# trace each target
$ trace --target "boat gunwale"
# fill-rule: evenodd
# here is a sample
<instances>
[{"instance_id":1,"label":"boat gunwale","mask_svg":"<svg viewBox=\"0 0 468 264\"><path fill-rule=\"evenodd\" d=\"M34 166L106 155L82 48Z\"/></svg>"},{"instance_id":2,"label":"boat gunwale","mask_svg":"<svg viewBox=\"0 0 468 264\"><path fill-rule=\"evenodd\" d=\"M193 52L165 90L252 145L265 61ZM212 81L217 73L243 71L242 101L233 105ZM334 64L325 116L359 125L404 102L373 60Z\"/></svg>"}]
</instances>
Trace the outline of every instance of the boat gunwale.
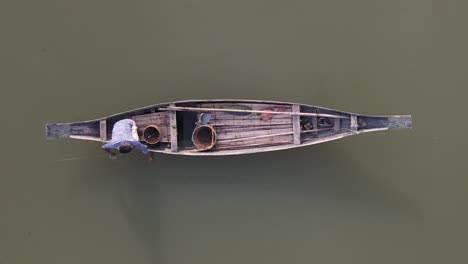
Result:
<instances>
[{"instance_id":1,"label":"boat gunwale","mask_svg":"<svg viewBox=\"0 0 468 264\"><path fill-rule=\"evenodd\" d=\"M338 112L351 115L364 116L363 114L358 114L353 112L343 111L325 107L300 103L287 102L279 101L259 100L247 99L193 99L189 100L185 100L168 102L160 103L139 108L137 108L98 118L73 122L59 123L62 124L70 124L88 122L98 121L104 119L108 119L116 117L134 112L146 110L171 104L193 103L202 102L215 102L220 103L224 102L228 103L232 103L236 102L241 103L243 102L248 103L256 103L279 104L292 105L297 104L302 106L321 109L325 110ZM412 116L410 115L367 115L366 113L365 117L382 117L405 116Z\"/></svg>"}]
</instances>

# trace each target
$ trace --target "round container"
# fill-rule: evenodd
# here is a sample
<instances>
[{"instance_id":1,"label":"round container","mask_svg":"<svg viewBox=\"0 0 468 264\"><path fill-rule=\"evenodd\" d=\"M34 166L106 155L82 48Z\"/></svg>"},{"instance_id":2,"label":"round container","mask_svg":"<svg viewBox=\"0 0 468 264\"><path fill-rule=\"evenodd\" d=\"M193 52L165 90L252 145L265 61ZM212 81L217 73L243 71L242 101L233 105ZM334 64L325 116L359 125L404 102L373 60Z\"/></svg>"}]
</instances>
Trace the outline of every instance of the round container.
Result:
<instances>
[{"instance_id":1,"label":"round container","mask_svg":"<svg viewBox=\"0 0 468 264\"><path fill-rule=\"evenodd\" d=\"M155 125L149 125L145 127L143 131L143 137L145 141L149 144L156 144L160 141L161 137L161 133L159 127Z\"/></svg>"},{"instance_id":2,"label":"round container","mask_svg":"<svg viewBox=\"0 0 468 264\"><path fill-rule=\"evenodd\" d=\"M193 130L192 137L192 141L196 149L200 151L208 150L213 148L216 142L216 133L213 127L208 125L201 125L197 127Z\"/></svg>"}]
</instances>

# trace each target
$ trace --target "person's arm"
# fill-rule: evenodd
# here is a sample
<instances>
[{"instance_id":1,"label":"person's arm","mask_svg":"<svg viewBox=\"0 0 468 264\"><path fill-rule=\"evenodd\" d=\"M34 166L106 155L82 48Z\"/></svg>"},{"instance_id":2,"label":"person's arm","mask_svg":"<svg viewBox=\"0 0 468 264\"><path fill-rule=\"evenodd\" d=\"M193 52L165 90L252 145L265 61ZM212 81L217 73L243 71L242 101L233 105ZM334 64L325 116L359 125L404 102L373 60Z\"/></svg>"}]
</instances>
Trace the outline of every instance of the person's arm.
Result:
<instances>
[{"instance_id":1,"label":"person's arm","mask_svg":"<svg viewBox=\"0 0 468 264\"><path fill-rule=\"evenodd\" d=\"M116 160L116 154L111 151L111 147L112 148L110 144L106 144L102 146L102 148L104 151L108 153L110 159L114 160L115 158Z\"/></svg>"},{"instance_id":2,"label":"person's arm","mask_svg":"<svg viewBox=\"0 0 468 264\"><path fill-rule=\"evenodd\" d=\"M147 147L139 142L137 141L133 142L130 143L134 146L134 147L138 149L144 154L145 154L145 155L148 160L152 160L152 152L149 152Z\"/></svg>"},{"instance_id":3,"label":"person's arm","mask_svg":"<svg viewBox=\"0 0 468 264\"><path fill-rule=\"evenodd\" d=\"M152 161L153 159L153 152L149 152L145 154L145 155L147 159L147 160Z\"/></svg>"}]
</instances>

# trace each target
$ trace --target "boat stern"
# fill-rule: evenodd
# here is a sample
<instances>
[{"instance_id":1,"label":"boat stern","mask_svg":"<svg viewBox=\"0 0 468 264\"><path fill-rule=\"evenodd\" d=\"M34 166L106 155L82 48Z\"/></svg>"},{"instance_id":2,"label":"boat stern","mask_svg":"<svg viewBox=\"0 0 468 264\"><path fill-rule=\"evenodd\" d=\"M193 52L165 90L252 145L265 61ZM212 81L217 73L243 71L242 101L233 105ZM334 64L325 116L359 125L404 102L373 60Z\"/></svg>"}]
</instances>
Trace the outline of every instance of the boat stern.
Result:
<instances>
[{"instance_id":1,"label":"boat stern","mask_svg":"<svg viewBox=\"0 0 468 264\"><path fill-rule=\"evenodd\" d=\"M89 121L73 123L50 123L46 124L46 139L70 138L76 138L80 137L91 138L96 140L100 140L100 124L98 120L92 120L94 121Z\"/></svg>"},{"instance_id":2,"label":"boat stern","mask_svg":"<svg viewBox=\"0 0 468 264\"><path fill-rule=\"evenodd\" d=\"M70 137L71 133L71 126L70 124L52 123L47 123L46 126L46 138L49 139L67 138Z\"/></svg>"},{"instance_id":3,"label":"boat stern","mask_svg":"<svg viewBox=\"0 0 468 264\"><path fill-rule=\"evenodd\" d=\"M369 132L383 130L401 130L412 129L412 115L395 115L393 116L360 116L357 118L358 130L360 132Z\"/></svg>"},{"instance_id":4,"label":"boat stern","mask_svg":"<svg viewBox=\"0 0 468 264\"><path fill-rule=\"evenodd\" d=\"M393 130L397 130L412 129L412 116L410 115L400 115L398 116L389 116L387 122L388 129Z\"/></svg>"}]
</instances>

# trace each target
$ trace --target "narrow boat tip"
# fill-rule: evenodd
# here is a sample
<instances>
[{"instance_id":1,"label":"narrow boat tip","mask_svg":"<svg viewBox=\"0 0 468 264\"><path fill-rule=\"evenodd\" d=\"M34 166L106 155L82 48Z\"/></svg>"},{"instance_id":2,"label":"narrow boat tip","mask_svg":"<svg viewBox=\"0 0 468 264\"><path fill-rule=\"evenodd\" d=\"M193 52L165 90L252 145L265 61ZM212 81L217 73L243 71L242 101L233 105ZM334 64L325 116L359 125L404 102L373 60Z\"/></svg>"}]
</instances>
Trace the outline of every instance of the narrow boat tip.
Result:
<instances>
[{"instance_id":1,"label":"narrow boat tip","mask_svg":"<svg viewBox=\"0 0 468 264\"><path fill-rule=\"evenodd\" d=\"M388 128L391 129L412 129L412 116L410 115L401 115L397 116L390 116L388 119Z\"/></svg>"},{"instance_id":2,"label":"narrow boat tip","mask_svg":"<svg viewBox=\"0 0 468 264\"><path fill-rule=\"evenodd\" d=\"M64 124L50 123L46 123L45 128L46 138L49 139L66 138L70 136L70 128L71 130L70 124Z\"/></svg>"}]
</instances>

